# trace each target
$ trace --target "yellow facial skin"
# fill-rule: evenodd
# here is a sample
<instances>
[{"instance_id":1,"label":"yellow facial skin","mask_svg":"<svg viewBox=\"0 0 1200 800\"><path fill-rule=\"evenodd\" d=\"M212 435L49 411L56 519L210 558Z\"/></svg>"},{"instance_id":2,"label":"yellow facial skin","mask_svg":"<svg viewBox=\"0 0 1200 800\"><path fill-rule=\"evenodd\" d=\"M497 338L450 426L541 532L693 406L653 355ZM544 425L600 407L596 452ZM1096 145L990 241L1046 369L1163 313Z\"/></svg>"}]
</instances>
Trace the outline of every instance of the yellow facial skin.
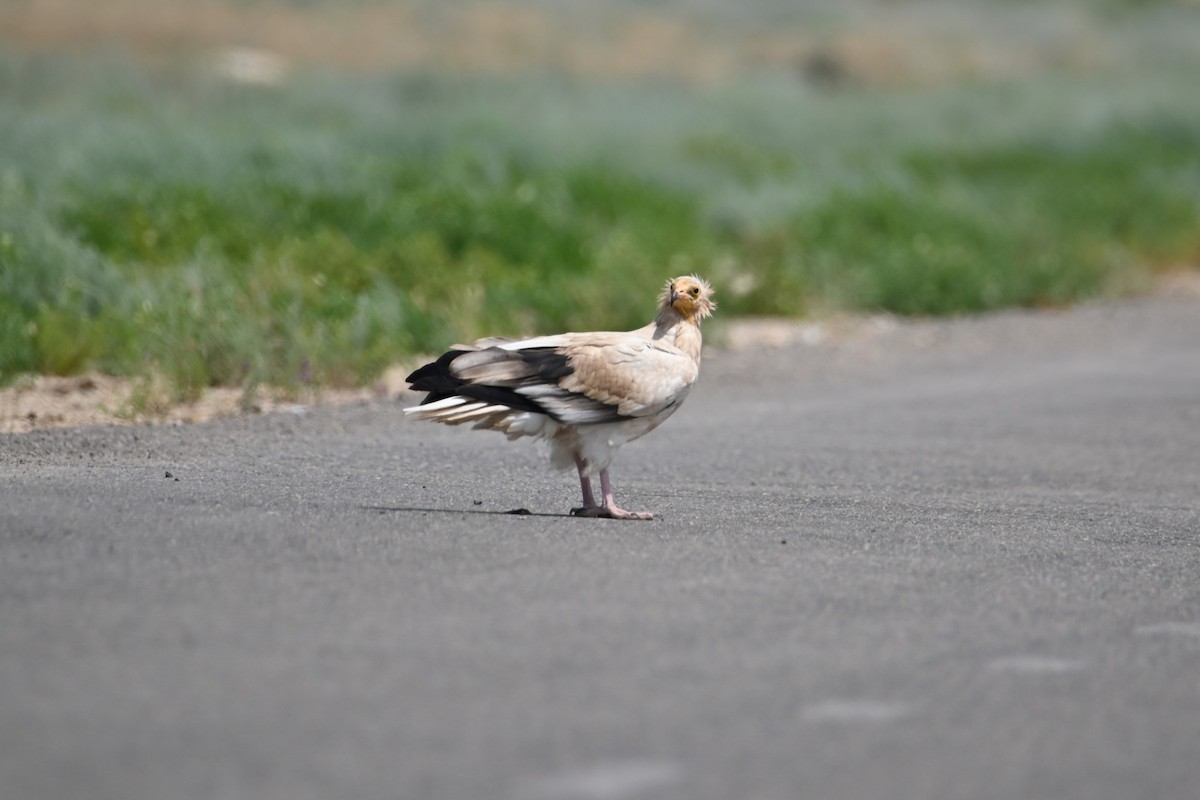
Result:
<instances>
[{"instance_id":1,"label":"yellow facial skin","mask_svg":"<svg viewBox=\"0 0 1200 800\"><path fill-rule=\"evenodd\" d=\"M683 276L670 281L664 293L664 300L684 318L690 320L698 320L710 316L716 305L711 299L712 290L708 283L695 276Z\"/></svg>"}]
</instances>

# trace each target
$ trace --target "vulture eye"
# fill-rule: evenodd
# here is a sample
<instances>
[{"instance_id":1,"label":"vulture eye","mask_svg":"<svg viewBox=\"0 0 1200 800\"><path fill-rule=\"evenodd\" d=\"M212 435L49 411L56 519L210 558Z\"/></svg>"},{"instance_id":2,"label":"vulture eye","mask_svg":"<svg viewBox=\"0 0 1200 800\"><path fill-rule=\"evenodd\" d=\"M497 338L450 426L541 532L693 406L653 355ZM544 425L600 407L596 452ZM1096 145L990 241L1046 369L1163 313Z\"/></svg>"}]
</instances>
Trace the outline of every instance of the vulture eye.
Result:
<instances>
[{"instance_id":1,"label":"vulture eye","mask_svg":"<svg viewBox=\"0 0 1200 800\"><path fill-rule=\"evenodd\" d=\"M690 294L697 297L700 291L699 287L692 287L690 290Z\"/></svg>"}]
</instances>

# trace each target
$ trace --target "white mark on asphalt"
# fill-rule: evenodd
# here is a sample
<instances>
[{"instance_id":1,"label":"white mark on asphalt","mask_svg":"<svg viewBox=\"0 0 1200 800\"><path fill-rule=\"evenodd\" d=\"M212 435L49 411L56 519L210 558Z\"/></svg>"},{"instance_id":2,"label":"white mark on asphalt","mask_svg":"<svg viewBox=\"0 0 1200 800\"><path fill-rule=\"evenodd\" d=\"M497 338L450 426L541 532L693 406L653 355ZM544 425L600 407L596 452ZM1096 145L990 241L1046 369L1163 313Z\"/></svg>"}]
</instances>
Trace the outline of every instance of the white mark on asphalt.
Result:
<instances>
[{"instance_id":1,"label":"white mark on asphalt","mask_svg":"<svg viewBox=\"0 0 1200 800\"><path fill-rule=\"evenodd\" d=\"M988 669L992 671L1026 674L1057 674L1075 672L1085 669L1087 665L1083 660L1024 655L998 658L988 663Z\"/></svg>"},{"instance_id":2,"label":"white mark on asphalt","mask_svg":"<svg viewBox=\"0 0 1200 800\"><path fill-rule=\"evenodd\" d=\"M677 783L682 779L682 772L676 764L660 761L615 761L595 765L590 768L543 777L529 782L522 796L536 798L540 800L624 800L628 798L635 798Z\"/></svg>"},{"instance_id":3,"label":"white mark on asphalt","mask_svg":"<svg viewBox=\"0 0 1200 800\"><path fill-rule=\"evenodd\" d=\"M802 713L802 718L809 722L865 723L878 724L891 722L909 714L912 709L908 704L854 699L833 699L807 706Z\"/></svg>"},{"instance_id":4,"label":"white mark on asphalt","mask_svg":"<svg viewBox=\"0 0 1200 800\"><path fill-rule=\"evenodd\" d=\"M1200 623L1196 623L1173 621L1139 626L1133 632L1139 635L1162 635L1195 637L1200 638Z\"/></svg>"}]
</instances>

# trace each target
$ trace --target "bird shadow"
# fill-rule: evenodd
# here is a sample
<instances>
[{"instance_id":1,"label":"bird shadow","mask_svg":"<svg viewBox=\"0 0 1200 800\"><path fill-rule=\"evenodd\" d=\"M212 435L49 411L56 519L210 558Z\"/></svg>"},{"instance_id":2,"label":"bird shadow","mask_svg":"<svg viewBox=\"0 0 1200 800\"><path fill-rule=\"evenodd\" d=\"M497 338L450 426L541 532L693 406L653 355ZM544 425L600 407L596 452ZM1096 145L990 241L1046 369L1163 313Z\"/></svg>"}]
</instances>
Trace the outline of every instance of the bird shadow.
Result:
<instances>
[{"instance_id":1,"label":"bird shadow","mask_svg":"<svg viewBox=\"0 0 1200 800\"><path fill-rule=\"evenodd\" d=\"M524 516L555 518L581 518L569 513L533 512L525 508L518 508L507 511L500 511L481 509L442 508L396 506L398 507L378 506L364 506L363 510L374 511L381 513L410 513L469 514L495 516Z\"/></svg>"}]
</instances>

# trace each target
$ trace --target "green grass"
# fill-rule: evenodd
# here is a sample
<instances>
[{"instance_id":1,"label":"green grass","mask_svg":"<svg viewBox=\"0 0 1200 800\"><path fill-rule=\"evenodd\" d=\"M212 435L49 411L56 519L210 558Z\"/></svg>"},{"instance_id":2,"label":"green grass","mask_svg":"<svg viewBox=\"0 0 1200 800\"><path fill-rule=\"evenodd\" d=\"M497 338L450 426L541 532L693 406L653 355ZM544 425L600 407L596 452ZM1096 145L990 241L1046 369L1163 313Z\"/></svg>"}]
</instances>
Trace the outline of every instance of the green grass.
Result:
<instances>
[{"instance_id":1,"label":"green grass","mask_svg":"<svg viewBox=\"0 0 1200 800\"><path fill-rule=\"evenodd\" d=\"M1014 306L1057 305L1135 288L1157 264L1195 263L1200 253L1200 118L1186 73L1168 69L1140 76L1050 76L1030 85L982 84L883 95L864 91L824 96L775 79L719 89L591 84L551 77L510 80L423 75L355 76L309 71L276 88L232 86L187 62L151 70L114 55L54 59L10 54L0 58L0 381L28 371L67 374L92 369L126 376L164 376L178 399L211 385L361 384L395 360L481 335L638 326L652 313L652 298L667 275L697 270L717 284L722 315L803 314L832 310L951 314Z\"/></svg>"}]
</instances>

